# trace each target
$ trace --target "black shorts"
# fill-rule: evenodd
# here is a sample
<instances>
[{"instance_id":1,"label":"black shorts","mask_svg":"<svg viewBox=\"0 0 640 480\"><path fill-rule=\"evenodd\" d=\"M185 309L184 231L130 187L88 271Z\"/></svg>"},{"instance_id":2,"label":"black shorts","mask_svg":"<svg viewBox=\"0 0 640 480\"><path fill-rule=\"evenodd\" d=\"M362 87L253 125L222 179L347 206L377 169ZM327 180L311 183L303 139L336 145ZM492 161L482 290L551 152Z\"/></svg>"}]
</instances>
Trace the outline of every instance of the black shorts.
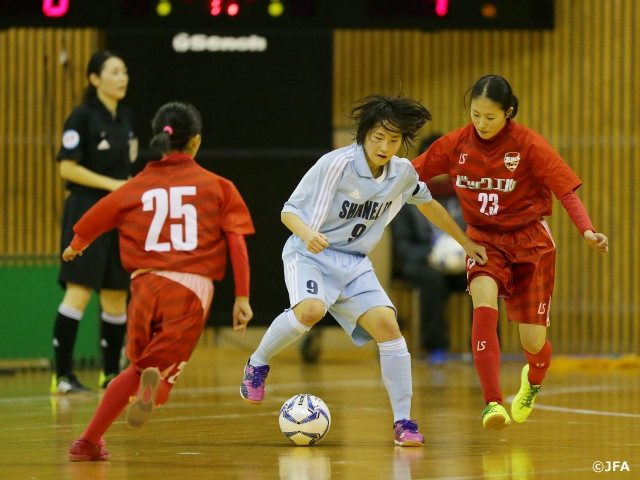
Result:
<instances>
[{"instance_id":1,"label":"black shorts","mask_svg":"<svg viewBox=\"0 0 640 480\"><path fill-rule=\"evenodd\" d=\"M60 285L65 288L67 282L78 284L97 290L103 289L128 290L130 281L130 274L122 266L120 258L118 230L114 229L100 236L85 250L81 256L76 256L74 260L67 262L62 261L58 278ZM74 235L73 226L86 211L100 199L90 195L76 193L72 193L65 202L63 214L60 253L69 245Z\"/></svg>"}]
</instances>

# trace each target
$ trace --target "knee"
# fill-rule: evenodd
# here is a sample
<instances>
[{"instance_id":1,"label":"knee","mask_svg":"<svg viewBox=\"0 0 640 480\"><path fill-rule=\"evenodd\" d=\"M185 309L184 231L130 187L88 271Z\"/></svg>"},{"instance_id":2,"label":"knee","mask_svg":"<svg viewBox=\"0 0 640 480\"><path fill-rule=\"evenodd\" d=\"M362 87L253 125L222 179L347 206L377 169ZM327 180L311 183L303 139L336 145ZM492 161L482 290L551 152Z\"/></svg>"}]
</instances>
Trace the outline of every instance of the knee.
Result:
<instances>
[{"instance_id":1,"label":"knee","mask_svg":"<svg viewBox=\"0 0 640 480\"><path fill-rule=\"evenodd\" d=\"M541 338L522 338L522 347L528 352L532 354L536 354L540 352L544 346L546 340L545 338L539 339Z\"/></svg>"},{"instance_id":2,"label":"knee","mask_svg":"<svg viewBox=\"0 0 640 480\"><path fill-rule=\"evenodd\" d=\"M102 289L99 294L99 297L102 310L108 313L115 314L120 314L126 312L128 293L126 290L106 290Z\"/></svg>"},{"instance_id":3,"label":"knee","mask_svg":"<svg viewBox=\"0 0 640 480\"><path fill-rule=\"evenodd\" d=\"M293 310L299 321L305 325L311 327L320 321L325 316L325 306L323 302L315 299L308 299L295 306Z\"/></svg>"},{"instance_id":4,"label":"knee","mask_svg":"<svg viewBox=\"0 0 640 480\"><path fill-rule=\"evenodd\" d=\"M397 320L394 318L383 318L379 323L379 330L380 334L384 337L383 341L389 341L399 339L402 335Z\"/></svg>"},{"instance_id":5,"label":"knee","mask_svg":"<svg viewBox=\"0 0 640 480\"><path fill-rule=\"evenodd\" d=\"M91 298L92 292L91 288L73 284L68 284L62 301L62 304L80 311L84 311Z\"/></svg>"},{"instance_id":6,"label":"knee","mask_svg":"<svg viewBox=\"0 0 640 480\"><path fill-rule=\"evenodd\" d=\"M520 324L520 338L523 349L532 354L536 354L540 352L546 343L546 327L539 325Z\"/></svg>"},{"instance_id":7,"label":"knee","mask_svg":"<svg viewBox=\"0 0 640 480\"><path fill-rule=\"evenodd\" d=\"M394 313L392 309L385 307L379 307L371 310L363 315L358 322L374 339L378 343L399 339L402 335Z\"/></svg>"}]
</instances>

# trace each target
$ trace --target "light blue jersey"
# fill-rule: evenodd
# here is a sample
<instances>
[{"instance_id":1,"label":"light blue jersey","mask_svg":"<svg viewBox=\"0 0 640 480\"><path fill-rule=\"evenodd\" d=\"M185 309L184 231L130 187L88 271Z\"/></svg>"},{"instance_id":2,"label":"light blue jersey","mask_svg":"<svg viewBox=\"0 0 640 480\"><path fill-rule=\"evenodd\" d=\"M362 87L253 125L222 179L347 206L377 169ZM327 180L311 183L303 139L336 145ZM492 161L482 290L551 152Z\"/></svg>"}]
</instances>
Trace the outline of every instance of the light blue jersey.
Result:
<instances>
[{"instance_id":1,"label":"light blue jersey","mask_svg":"<svg viewBox=\"0 0 640 480\"><path fill-rule=\"evenodd\" d=\"M419 181L417 173L409 160L395 156L386 164L384 172L377 180L373 178L362 147L354 143L326 154L306 173L284 206L282 212L290 212L300 217L308 227L327 236L330 250L368 255L379 242L386 226L405 203L422 204L430 202L432 197L425 183ZM297 242L304 243L296 237Z\"/></svg>"}]
</instances>

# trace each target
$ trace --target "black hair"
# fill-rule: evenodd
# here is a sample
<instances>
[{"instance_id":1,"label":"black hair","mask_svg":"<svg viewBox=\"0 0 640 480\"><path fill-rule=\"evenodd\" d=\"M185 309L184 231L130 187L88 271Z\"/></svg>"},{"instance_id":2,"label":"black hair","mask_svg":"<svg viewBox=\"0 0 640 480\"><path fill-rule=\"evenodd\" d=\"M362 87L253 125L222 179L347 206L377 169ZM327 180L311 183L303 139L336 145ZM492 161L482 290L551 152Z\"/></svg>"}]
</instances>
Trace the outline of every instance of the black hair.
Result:
<instances>
[{"instance_id":1,"label":"black hair","mask_svg":"<svg viewBox=\"0 0 640 480\"><path fill-rule=\"evenodd\" d=\"M356 130L356 142L363 146L366 135L379 125L388 130L402 135L402 143L405 148L412 146L419 131L426 122L431 120L432 116L428 109L417 100L405 97L390 97L377 94L373 94L358 100L351 113L351 119L355 121Z\"/></svg>"},{"instance_id":2,"label":"black hair","mask_svg":"<svg viewBox=\"0 0 640 480\"><path fill-rule=\"evenodd\" d=\"M108 50L97 50L91 57L88 63L86 75L88 80L91 74L95 74L99 76L104 68L108 59L115 57L121 59L121 57L113 52ZM83 93L83 102L89 101L97 96L97 91L95 86L89 82L89 84L85 89Z\"/></svg>"},{"instance_id":3,"label":"black hair","mask_svg":"<svg viewBox=\"0 0 640 480\"><path fill-rule=\"evenodd\" d=\"M485 97L493 101L499 105L501 109L505 112L510 108L514 108L508 117L513 118L517 115L519 103L517 97L513 94L511 86L505 78L497 75L486 75L477 80L473 86L466 94L470 94L470 100L480 97Z\"/></svg>"},{"instance_id":4,"label":"black hair","mask_svg":"<svg viewBox=\"0 0 640 480\"><path fill-rule=\"evenodd\" d=\"M180 151L184 149L190 139L196 135L200 134L202 129L202 122L200 112L191 104L186 102L174 101L165 104L161 106L155 115L151 123L152 129L154 135L149 144L152 149L164 154L172 150Z\"/></svg>"}]
</instances>

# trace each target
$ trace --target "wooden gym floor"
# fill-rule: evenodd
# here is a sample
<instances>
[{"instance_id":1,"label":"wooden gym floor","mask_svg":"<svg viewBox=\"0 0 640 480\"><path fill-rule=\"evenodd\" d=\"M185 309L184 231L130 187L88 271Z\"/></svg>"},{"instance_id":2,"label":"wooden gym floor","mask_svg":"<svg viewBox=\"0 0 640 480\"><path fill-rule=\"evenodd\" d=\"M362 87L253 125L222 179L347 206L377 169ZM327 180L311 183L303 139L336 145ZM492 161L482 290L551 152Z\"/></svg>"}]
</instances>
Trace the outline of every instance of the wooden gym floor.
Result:
<instances>
[{"instance_id":1,"label":"wooden gym floor","mask_svg":"<svg viewBox=\"0 0 640 480\"><path fill-rule=\"evenodd\" d=\"M88 422L99 400L98 392L82 396L49 396L49 371L21 371L0 378L0 479L63 480L232 479L236 480L415 479L539 479L640 478L640 361L635 357L614 360L555 358L532 414L527 422L496 432L485 431L481 426L482 397L473 364L461 358L436 367L414 358L413 379L413 414L426 438L424 448L400 448L393 445L391 410L373 345L358 348L348 343L341 331L325 330L320 364L302 364L297 346L292 346L274 358L267 385L267 396L262 406L250 406L241 400L238 391L244 364L264 331L255 327L242 342L231 332L205 336L167 402L144 429L131 430L120 420L104 435L112 458L108 462L74 463L67 460L68 447ZM282 403L293 394L306 392L320 396L330 408L333 423L327 437L313 448L290 445L278 429L277 414ZM503 360L502 383L507 405L519 387L520 358ZM98 371L78 371L78 377L88 385L96 385Z\"/></svg>"}]
</instances>

